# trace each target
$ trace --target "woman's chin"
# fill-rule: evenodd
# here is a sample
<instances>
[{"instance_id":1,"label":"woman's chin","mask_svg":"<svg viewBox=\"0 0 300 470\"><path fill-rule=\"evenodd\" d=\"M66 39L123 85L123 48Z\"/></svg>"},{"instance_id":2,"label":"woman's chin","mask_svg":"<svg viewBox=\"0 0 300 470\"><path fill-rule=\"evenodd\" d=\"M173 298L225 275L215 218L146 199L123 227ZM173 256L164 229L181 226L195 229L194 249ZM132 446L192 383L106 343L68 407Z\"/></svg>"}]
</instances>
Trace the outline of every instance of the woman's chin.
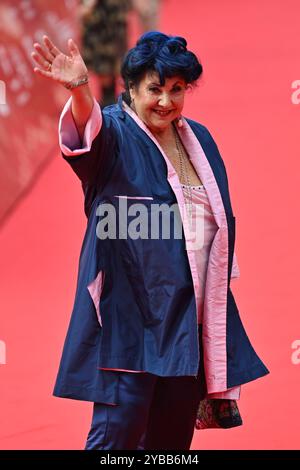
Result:
<instances>
[{"instance_id":1,"label":"woman's chin","mask_svg":"<svg viewBox=\"0 0 300 470\"><path fill-rule=\"evenodd\" d=\"M169 118L168 120L164 119L161 119L157 118L159 119L153 119L148 123L148 127L154 131L158 132L163 131L167 128L169 127L173 120Z\"/></svg>"}]
</instances>

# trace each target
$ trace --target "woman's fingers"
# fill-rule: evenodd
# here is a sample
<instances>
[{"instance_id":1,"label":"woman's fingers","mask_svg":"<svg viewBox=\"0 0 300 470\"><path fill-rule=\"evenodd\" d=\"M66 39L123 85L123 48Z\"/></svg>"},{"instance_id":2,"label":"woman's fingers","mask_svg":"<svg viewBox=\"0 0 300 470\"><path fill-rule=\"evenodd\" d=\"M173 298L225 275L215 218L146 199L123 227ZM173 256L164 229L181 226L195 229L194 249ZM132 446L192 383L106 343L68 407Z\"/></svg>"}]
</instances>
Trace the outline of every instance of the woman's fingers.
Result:
<instances>
[{"instance_id":1,"label":"woman's fingers","mask_svg":"<svg viewBox=\"0 0 300 470\"><path fill-rule=\"evenodd\" d=\"M52 63L54 59L54 57L49 51L42 47L39 43L35 43L34 46L35 50L48 62Z\"/></svg>"},{"instance_id":2,"label":"woman's fingers","mask_svg":"<svg viewBox=\"0 0 300 470\"><path fill-rule=\"evenodd\" d=\"M71 56L73 57L77 55L81 55L80 54L79 50L77 46L73 40L74 39L69 39L68 42L68 46Z\"/></svg>"},{"instance_id":3,"label":"woman's fingers","mask_svg":"<svg viewBox=\"0 0 300 470\"><path fill-rule=\"evenodd\" d=\"M49 70L49 66L50 62L44 59L44 57L40 55L40 54L36 52L32 52L31 55L35 62L46 71Z\"/></svg>"},{"instance_id":4,"label":"woman's fingers","mask_svg":"<svg viewBox=\"0 0 300 470\"><path fill-rule=\"evenodd\" d=\"M48 78L52 78L52 75L50 71L46 71L38 68L39 67L35 67L34 70L34 72L40 75Z\"/></svg>"},{"instance_id":5,"label":"woman's fingers","mask_svg":"<svg viewBox=\"0 0 300 470\"><path fill-rule=\"evenodd\" d=\"M34 72L44 77L48 78L53 79L53 75L51 71L51 65L55 58L62 53L52 42L48 37L49 36L44 35L42 39L43 40L43 44L38 43L34 43L34 47L35 51L32 52L31 55L34 61L39 67L34 67Z\"/></svg>"},{"instance_id":6,"label":"woman's fingers","mask_svg":"<svg viewBox=\"0 0 300 470\"><path fill-rule=\"evenodd\" d=\"M43 41L46 47L53 57L55 57L60 54L62 53L52 42L49 38L48 36L44 35L43 37Z\"/></svg>"}]
</instances>

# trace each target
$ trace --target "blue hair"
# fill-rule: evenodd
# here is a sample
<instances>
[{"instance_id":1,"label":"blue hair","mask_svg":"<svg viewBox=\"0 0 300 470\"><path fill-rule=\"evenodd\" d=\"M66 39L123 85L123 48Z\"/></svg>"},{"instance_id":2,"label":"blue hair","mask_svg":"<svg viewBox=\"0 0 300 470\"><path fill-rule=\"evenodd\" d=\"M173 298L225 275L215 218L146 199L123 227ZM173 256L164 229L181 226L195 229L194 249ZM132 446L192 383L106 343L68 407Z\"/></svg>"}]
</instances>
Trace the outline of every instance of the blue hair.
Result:
<instances>
[{"instance_id":1,"label":"blue hair","mask_svg":"<svg viewBox=\"0 0 300 470\"><path fill-rule=\"evenodd\" d=\"M184 37L176 36L172 36L156 31L150 31L142 35L137 42L135 47L129 50L123 60L121 71L121 75L124 81L125 88L128 95L130 85L138 85L145 73L153 71L158 72L161 87L165 85L165 79L174 76L180 76L187 83L192 83L196 81L202 73L202 66L193 52L187 50L187 42Z\"/></svg>"}]
</instances>

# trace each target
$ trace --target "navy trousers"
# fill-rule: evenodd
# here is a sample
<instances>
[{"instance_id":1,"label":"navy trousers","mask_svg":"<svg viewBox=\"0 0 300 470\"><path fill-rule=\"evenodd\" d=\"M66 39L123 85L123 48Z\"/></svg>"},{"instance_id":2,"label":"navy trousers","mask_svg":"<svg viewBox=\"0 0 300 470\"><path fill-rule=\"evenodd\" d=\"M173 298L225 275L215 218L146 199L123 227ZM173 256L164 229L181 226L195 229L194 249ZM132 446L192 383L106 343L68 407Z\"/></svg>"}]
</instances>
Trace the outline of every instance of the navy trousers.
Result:
<instances>
[{"instance_id":1,"label":"navy trousers","mask_svg":"<svg viewBox=\"0 0 300 470\"><path fill-rule=\"evenodd\" d=\"M112 405L101 403L94 403L92 422L88 435L85 450L189 450L192 441L197 410L200 400L206 396L206 387L203 362L201 330L199 326L200 363L197 378L190 376L163 377L148 373L137 373L114 371L118 376L118 405Z\"/></svg>"}]
</instances>

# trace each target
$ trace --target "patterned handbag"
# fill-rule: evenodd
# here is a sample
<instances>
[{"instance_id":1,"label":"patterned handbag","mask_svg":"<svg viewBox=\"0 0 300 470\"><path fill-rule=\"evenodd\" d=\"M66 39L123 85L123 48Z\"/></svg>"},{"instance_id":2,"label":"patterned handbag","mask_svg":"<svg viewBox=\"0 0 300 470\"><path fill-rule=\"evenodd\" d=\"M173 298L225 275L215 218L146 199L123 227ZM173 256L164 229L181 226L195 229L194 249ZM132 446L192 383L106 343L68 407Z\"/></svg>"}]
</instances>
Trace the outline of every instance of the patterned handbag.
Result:
<instances>
[{"instance_id":1,"label":"patterned handbag","mask_svg":"<svg viewBox=\"0 0 300 470\"><path fill-rule=\"evenodd\" d=\"M239 426L243 424L243 423L237 404L236 400L230 399L213 399L205 398L201 400L198 408L195 426L196 429L221 428L229 428Z\"/></svg>"}]
</instances>

